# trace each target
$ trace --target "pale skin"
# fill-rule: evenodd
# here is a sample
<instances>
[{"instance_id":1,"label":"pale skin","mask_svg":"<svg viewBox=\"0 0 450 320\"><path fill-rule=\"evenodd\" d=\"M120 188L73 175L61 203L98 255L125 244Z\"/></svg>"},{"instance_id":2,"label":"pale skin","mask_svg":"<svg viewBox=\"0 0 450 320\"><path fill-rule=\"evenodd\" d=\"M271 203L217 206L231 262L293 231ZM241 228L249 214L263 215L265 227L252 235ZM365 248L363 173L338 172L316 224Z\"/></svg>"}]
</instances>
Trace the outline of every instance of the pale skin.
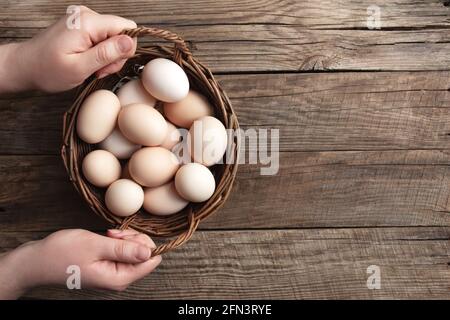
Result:
<instances>
[{"instance_id":1,"label":"pale skin","mask_svg":"<svg viewBox=\"0 0 450 320\"><path fill-rule=\"evenodd\" d=\"M119 35L122 30L137 27L135 22L121 17L109 15L102 15L95 12L86 7L81 6L80 21L80 29L71 29L67 27L68 16L64 16L58 21L33 38L25 42L8 44L0 46L0 92L16 92L26 90L40 90L48 92L55 92L68 90L77 86L94 73L100 78L119 71L127 59L134 55L136 48L136 40L124 35Z\"/></svg>"},{"instance_id":2,"label":"pale skin","mask_svg":"<svg viewBox=\"0 0 450 320\"><path fill-rule=\"evenodd\" d=\"M58 231L41 240L26 243L15 249L0 255L0 299L16 299L33 287L47 285L65 285L68 277L67 268L72 265L80 267L82 288L125 290L130 284L152 272L161 262L161 256L150 257L155 244L149 237L134 230L108 230L105 236L84 230L76 229ZM17 92L28 90L39 90L47 92L58 92L71 89L79 85L88 77L93 74L100 78L119 71L127 59L134 55L136 48L136 40L124 35L119 35L122 30L136 27L136 22L117 16L101 15L85 7L81 7L80 29L69 29L66 24L67 16L63 17L54 24L32 39L19 43L13 43L0 46L0 93Z\"/></svg>"}]
</instances>

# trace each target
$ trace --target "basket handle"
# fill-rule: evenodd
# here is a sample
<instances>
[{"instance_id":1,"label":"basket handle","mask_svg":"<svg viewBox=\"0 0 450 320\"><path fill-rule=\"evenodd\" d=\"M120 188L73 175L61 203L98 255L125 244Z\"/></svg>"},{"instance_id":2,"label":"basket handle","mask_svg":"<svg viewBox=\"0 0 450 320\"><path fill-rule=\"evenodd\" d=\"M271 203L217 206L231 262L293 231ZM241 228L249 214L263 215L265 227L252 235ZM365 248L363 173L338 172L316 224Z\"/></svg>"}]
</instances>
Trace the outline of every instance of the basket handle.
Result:
<instances>
[{"instance_id":1,"label":"basket handle","mask_svg":"<svg viewBox=\"0 0 450 320\"><path fill-rule=\"evenodd\" d=\"M189 228L175 238L168 242L160 245L155 249L153 250L152 251L151 255L154 256L159 255L178 247L182 245L190 239L196 230L199 224L200 220L194 218L194 214L191 212L188 217Z\"/></svg>"},{"instance_id":2,"label":"basket handle","mask_svg":"<svg viewBox=\"0 0 450 320\"><path fill-rule=\"evenodd\" d=\"M151 252L151 257L163 254L186 243L192 236L196 230L201 220L195 218L194 214L191 210L188 215L188 228L177 236L177 237L171 240L166 243L160 245ZM125 219L123 223L119 227L119 229L123 230L128 228L133 219ZM145 233L147 233L145 229L133 227L136 230Z\"/></svg>"},{"instance_id":3,"label":"basket handle","mask_svg":"<svg viewBox=\"0 0 450 320\"><path fill-rule=\"evenodd\" d=\"M147 27L139 27L132 29L124 29L121 33L129 36L133 38L135 37L150 36L162 39L174 43L174 61L181 65L183 55L190 60L192 54L186 43L180 36L173 32L157 28Z\"/></svg>"}]
</instances>

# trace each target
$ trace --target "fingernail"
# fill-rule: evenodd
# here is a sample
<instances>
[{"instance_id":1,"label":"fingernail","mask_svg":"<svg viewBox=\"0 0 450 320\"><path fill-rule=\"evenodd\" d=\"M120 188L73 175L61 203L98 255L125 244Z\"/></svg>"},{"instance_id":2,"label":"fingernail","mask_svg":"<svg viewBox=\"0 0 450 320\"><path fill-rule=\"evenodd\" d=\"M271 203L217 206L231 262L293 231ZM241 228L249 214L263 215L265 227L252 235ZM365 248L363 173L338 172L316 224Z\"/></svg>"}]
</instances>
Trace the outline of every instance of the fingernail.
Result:
<instances>
[{"instance_id":1,"label":"fingernail","mask_svg":"<svg viewBox=\"0 0 450 320\"><path fill-rule=\"evenodd\" d=\"M123 36L118 39L118 44L119 48L122 53L126 53L131 50L133 45L133 41L130 37L126 36Z\"/></svg>"},{"instance_id":2,"label":"fingernail","mask_svg":"<svg viewBox=\"0 0 450 320\"><path fill-rule=\"evenodd\" d=\"M108 229L109 232L113 234L118 234L122 232L122 230L116 229Z\"/></svg>"},{"instance_id":3,"label":"fingernail","mask_svg":"<svg viewBox=\"0 0 450 320\"><path fill-rule=\"evenodd\" d=\"M136 258L142 261L146 261L150 258L151 254L151 250L148 247L144 246L138 246L136 250Z\"/></svg>"}]
</instances>

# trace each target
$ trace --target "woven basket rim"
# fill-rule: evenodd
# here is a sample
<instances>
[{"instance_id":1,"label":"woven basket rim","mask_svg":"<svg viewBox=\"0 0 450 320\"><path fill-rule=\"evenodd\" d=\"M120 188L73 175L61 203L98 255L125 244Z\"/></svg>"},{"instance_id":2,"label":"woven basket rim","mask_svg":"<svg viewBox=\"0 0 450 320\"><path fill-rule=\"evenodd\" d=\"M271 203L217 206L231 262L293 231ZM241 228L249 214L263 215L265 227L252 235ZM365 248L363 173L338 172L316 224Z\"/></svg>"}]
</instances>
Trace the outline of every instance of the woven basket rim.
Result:
<instances>
[{"instance_id":1,"label":"woven basket rim","mask_svg":"<svg viewBox=\"0 0 450 320\"><path fill-rule=\"evenodd\" d=\"M75 125L78 111L84 100L89 94L98 89L111 89L120 81L131 76L136 76L136 66L140 62L145 63L157 57L172 59L184 69L193 88L206 96L215 109L216 116L222 121L226 129L239 130L238 120L229 99L214 77L211 71L196 59L193 56L183 39L176 34L169 31L156 28L140 27L134 29L126 30L122 32L133 37L146 36L158 37L173 43L173 47L157 44L145 47L138 47L134 56L129 59L122 70L115 74L102 79L92 77L88 79L79 87L76 98L72 105L64 115L63 122L63 143L61 149L61 155L67 172L72 183L93 211L115 227L121 229L132 228L151 236L170 238L151 252L153 256L165 253L183 244L189 240L197 228L200 222L218 210L229 197L238 167L239 141L234 140L228 144L234 160L231 164L224 163L216 165L211 168L216 178L216 189L212 197L204 203L198 204L189 204L187 208L178 213L166 217L154 216L141 209L138 213L126 218L115 216L106 208L102 195L104 191L91 185L84 177L81 172L81 162L85 154L94 148L80 139L76 134Z\"/></svg>"}]
</instances>

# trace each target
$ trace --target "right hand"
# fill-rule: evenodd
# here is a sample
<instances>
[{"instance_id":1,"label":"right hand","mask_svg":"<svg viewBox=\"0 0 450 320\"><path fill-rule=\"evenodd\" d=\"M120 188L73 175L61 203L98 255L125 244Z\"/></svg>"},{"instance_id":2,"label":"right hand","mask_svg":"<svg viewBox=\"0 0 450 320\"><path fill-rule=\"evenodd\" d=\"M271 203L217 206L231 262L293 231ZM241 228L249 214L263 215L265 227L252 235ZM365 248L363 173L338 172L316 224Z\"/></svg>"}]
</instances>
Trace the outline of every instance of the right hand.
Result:
<instances>
[{"instance_id":1,"label":"right hand","mask_svg":"<svg viewBox=\"0 0 450 320\"><path fill-rule=\"evenodd\" d=\"M107 236L102 236L85 230L75 229L55 232L42 240L28 243L14 250L3 257L1 262L4 272L11 272L10 276L15 277L16 284L13 290L19 294L32 287L43 285L65 284L69 276L66 272L68 266L73 265L79 266L81 273L81 288L88 288L107 289L121 291L126 289L130 284L151 272L161 263L161 256L151 257L151 250L156 247L153 241L147 236L131 229L122 231L118 230L109 230Z\"/></svg>"}]
</instances>

